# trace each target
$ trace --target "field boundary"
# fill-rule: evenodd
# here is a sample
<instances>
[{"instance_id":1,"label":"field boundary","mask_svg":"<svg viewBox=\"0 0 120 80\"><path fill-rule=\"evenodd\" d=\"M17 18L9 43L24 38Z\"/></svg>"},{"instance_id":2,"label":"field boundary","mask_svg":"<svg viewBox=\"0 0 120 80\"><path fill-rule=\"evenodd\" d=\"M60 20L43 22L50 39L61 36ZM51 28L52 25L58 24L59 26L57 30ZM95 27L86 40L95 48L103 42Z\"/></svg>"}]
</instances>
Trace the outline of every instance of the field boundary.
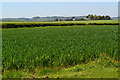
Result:
<instances>
[{"instance_id":1,"label":"field boundary","mask_svg":"<svg viewBox=\"0 0 120 80\"><path fill-rule=\"evenodd\" d=\"M112 23L96 22L97 23L81 23L67 22L63 23L59 22L16 22L14 23L10 22L8 23L4 23L0 24L1 26L2 24L2 28L16 28L29 27L40 27L53 26L69 26L82 25L119 25L119 23L118 22Z\"/></svg>"}]
</instances>

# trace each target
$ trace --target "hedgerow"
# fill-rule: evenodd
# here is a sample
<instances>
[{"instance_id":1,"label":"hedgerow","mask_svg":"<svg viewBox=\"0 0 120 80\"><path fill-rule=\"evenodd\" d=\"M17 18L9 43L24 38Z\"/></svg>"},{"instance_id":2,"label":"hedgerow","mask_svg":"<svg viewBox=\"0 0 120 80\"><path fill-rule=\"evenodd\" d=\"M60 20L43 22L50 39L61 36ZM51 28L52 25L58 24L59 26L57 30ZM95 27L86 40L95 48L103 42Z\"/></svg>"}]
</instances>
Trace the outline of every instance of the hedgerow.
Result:
<instances>
[{"instance_id":1,"label":"hedgerow","mask_svg":"<svg viewBox=\"0 0 120 80\"><path fill-rule=\"evenodd\" d=\"M52 26L67 26L80 25L119 25L119 23L115 22L117 23L111 23L113 22L108 23L98 22L93 23L95 22L87 23L83 22L85 23L82 22L62 22L64 23L60 22L13 22L15 23L11 22L6 23L2 22L4 23L0 24L2 27L3 28L16 28L29 27L39 27Z\"/></svg>"}]
</instances>

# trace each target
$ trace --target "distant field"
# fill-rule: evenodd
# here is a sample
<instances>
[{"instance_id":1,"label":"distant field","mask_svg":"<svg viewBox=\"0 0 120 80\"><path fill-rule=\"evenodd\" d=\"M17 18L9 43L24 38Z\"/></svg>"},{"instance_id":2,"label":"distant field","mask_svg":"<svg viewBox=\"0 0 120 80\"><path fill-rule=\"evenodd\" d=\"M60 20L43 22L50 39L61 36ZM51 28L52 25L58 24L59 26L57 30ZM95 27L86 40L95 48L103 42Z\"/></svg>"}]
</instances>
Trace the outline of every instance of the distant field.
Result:
<instances>
[{"instance_id":1,"label":"distant field","mask_svg":"<svg viewBox=\"0 0 120 80\"><path fill-rule=\"evenodd\" d=\"M3 28L12 28L27 27L34 27L49 26L66 26L81 25L119 25L118 20L92 20L90 21L58 21L44 22L1 22L0 24L2 27Z\"/></svg>"},{"instance_id":2,"label":"distant field","mask_svg":"<svg viewBox=\"0 0 120 80\"><path fill-rule=\"evenodd\" d=\"M91 23L91 22L94 23L94 22L101 22L102 23L106 22L106 23L110 23L113 22L113 23L117 23L118 22L118 20L90 20L90 21L42 21L43 23L48 23L48 22L57 23L59 22L63 23L64 22L64 23L67 23L67 22L74 22L74 23L79 23L80 22L86 23L87 22L87 23ZM15 23L15 22L0 22L0 23ZM28 22L22 22L22 23L28 23ZM35 23L39 23L40 21L39 22L35 22ZM21 22L18 22L18 23L21 23ZM32 23L31 21L30 23ZM17 21L16 21L17 22Z\"/></svg>"}]
</instances>

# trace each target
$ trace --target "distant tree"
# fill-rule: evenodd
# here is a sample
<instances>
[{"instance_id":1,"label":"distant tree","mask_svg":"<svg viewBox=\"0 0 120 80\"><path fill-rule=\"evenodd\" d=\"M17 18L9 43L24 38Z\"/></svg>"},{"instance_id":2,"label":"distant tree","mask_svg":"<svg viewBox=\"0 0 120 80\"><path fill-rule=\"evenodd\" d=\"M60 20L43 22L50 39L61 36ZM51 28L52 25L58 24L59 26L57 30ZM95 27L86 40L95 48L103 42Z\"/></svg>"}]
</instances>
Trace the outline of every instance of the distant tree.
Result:
<instances>
[{"instance_id":1,"label":"distant tree","mask_svg":"<svg viewBox=\"0 0 120 80\"><path fill-rule=\"evenodd\" d=\"M89 18L93 19L93 15L92 14L87 18Z\"/></svg>"},{"instance_id":2,"label":"distant tree","mask_svg":"<svg viewBox=\"0 0 120 80\"><path fill-rule=\"evenodd\" d=\"M87 17L86 15L86 18L89 18L90 14L89 13Z\"/></svg>"},{"instance_id":3,"label":"distant tree","mask_svg":"<svg viewBox=\"0 0 120 80\"><path fill-rule=\"evenodd\" d=\"M41 17L37 16L35 17L32 18L34 19L39 19Z\"/></svg>"},{"instance_id":4,"label":"distant tree","mask_svg":"<svg viewBox=\"0 0 120 80\"><path fill-rule=\"evenodd\" d=\"M94 15L93 18L93 20L97 20L98 19L96 15Z\"/></svg>"},{"instance_id":5,"label":"distant tree","mask_svg":"<svg viewBox=\"0 0 120 80\"><path fill-rule=\"evenodd\" d=\"M102 16L97 16L98 21L99 20L102 20Z\"/></svg>"},{"instance_id":6,"label":"distant tree","mask_svg":"<svg viewBox=\"0 0 120 80\"><path fill-rule=\"evenodd\" d=\"M80 20L86 20L84 18L80 18Z\"/></svg>"},{"instance_id":7,"label":"distant tree","mask_svg":"<svg viewBox=\"0 0 120 80\"><path fill-rule=\"evenodd\" d=\"M89 15L85 17L88 18L89 18L93 20L110 20L111 19L110 16L106 15L108 16L103 16L105 15L102 16L98 15L100 16L89 14L87 14Z\"/></svg>"},{"instance_id":8,"label":"distant tree","mask_svg":"<svg viewBox=\"0 0 120 80\"><path fill-rule=\"evenodd\" d=\"M33 16L32 21L36 21L40 19L40 17L38 16L35 17L34 18Z\"/></svg>"},{"instance_id":9,"label":"distant tree","mask_svg":"<svg viewBox=\"0 0 120 80\"><path fill-rule=\"evenodd\" d=\"M106 16L105 18L106 20L110 20L111 19L110 16Z\"/></svg>"},{"instance_id":10,"label":"distant tree","mask_svg":"<svg viewBox=\"0 0 120 80\"><path fill-rule=\"evenodd\" d=\"M91 18L92 20L94 16L92 14L88 14L90 15L86 16L86 18Z\"/></svg>"},{"instance_id":11,"label":"distant tree","mask_svg":"<svg viewBox=\"0 0 120 80\"><path fill-rule=\"evenodd\" d=\"M102 19L103 20L105 20L105 16L103 14Z\"/></svg>"},{"instance_id":12,"label":"distant tree","mask_svg":"<svg viewBox=\"0 0 120 80\"><path fill-rule=\"evenodd\" d=\"M104 16L97 15L99 16L96 15L88 14L89 15L85 17L87 18L91 18L93 20L110 20L111 19L110 16L107 15L107 16L102 15Z\"/></svg>"},{"instance_id":13,"label":"distant tree","mask_svg":"<svg viewBox=\"0 0 120 80\"><path fill-rule=\"evenodd\" d=\"M58 21L57 17L55 20L56 21Z\"/></svg>"}]
</instances>

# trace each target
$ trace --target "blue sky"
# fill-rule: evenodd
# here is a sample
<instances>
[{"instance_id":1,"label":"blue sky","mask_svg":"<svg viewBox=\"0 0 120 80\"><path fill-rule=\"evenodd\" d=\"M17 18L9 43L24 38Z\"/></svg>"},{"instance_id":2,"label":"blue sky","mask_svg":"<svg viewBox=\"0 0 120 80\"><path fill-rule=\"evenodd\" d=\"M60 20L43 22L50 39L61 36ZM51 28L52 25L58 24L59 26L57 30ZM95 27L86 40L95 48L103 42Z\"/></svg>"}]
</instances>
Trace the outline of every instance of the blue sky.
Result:
<instances>
[{"instance_id":1,"label":"blue sky","mask_svg":"<svg viewBox=\"0 0 120 80\"><path fill-rule=\"evenodd\" d=\"M11 18L16 17L26 17L43 16L85 16L89 14L104 15L109 15L113 17L118 16L118 3L116 2L3 2L2 5L2 17L13 17Z\"/></svg>"},{"instance_id":2,"label":"blue sky","mask_svg":"<svg viewBox=\"0 0 120 80\"><path fill-rule=\"evenodd\" d=\"M119 2L119 0L0 0L3 2Z\"/></svg>"}]
</instances>

